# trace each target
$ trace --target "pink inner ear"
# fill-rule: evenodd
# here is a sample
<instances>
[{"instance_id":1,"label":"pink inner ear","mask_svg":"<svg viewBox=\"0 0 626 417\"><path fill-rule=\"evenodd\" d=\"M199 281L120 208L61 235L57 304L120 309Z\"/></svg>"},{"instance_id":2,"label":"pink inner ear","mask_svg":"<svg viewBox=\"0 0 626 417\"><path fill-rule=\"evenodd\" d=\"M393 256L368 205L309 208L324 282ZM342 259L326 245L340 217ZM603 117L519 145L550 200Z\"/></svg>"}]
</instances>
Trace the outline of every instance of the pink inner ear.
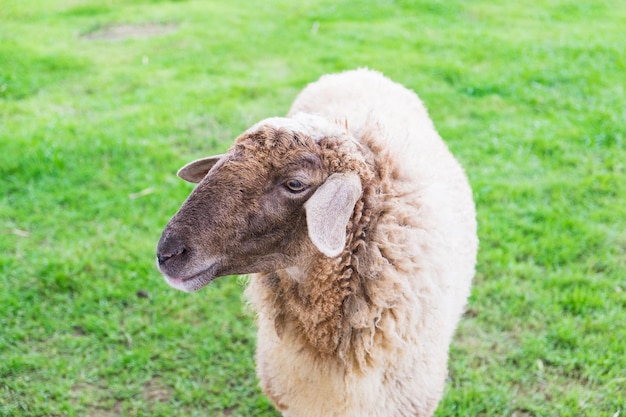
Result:
<instances>
[{"instance_id":1,"label":"pink inner ear","mask_svg":"<svg viewBox=\"0 0 626 417\"><path fill-rule=\"evenodd\" d=\"M180 168L177 174L180 178L189 182L196 183L200 182L206 175L210 170L224 155L216 155L214 156L206 157L191 162Z\"/></svg>"}]
</instances>

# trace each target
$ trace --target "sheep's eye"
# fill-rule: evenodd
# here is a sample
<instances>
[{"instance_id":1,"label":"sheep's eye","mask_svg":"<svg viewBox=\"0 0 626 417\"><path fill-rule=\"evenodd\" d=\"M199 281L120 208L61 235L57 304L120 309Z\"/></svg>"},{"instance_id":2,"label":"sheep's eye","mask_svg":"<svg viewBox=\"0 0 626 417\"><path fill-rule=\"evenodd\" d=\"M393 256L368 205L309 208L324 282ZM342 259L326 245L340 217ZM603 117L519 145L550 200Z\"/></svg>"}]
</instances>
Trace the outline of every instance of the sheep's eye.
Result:
<instances>
[{"instance_id":1,"label":"sheep's eye","mask_svg":"<svg viewBox=\"0 0 626 417\"><path fill-rule=\"evenodd\" d=\"M287 189L291 192L293 193L297 193L302 192L306 188L304 184L298 180L294 179L289 179L291 180L287 180L284 184Z\"/></svg>"}]
</instances>

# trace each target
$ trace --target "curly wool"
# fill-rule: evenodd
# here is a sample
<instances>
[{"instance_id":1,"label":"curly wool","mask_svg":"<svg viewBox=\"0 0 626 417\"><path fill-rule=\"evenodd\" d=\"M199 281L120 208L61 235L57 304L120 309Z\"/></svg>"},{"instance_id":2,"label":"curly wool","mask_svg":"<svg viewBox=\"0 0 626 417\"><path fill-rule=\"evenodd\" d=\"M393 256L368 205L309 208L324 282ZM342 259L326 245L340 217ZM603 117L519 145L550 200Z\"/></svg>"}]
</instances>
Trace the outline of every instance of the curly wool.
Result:
<instances>
[{"instance_id":1,"label":"curly wool","mask_svg":"<svg viewBox=\"0 0 626 417\"><path fill-rule=\"evenodd\" d=\"M366 230L370 222L370 210L368 201L372 195L372 187L365 186L363 195L356 205L354 214L348 226L346 247L341 255L336 258L319 257L307 267L306 276L312 278L297 281L284 270L269 274L261 275L260 279L271 292L276 316L274 320L277 334L282 335L286 326L295 326L295 331L303 337L304 345L310 347L312 353L323 356L327 361L334 357L344 358L350 347L349 341L352 328L344 318L349 317L357 318L359 302L355 295L361 292L360 276L357 270L368 262L359 262L358 250L363 243ZM354 149L346 145L351 143L334 139L325 139L319 145L319 154L326 169L329 173L357 172L365 185L370 181L371 173L362 159L355 157Z\"/></svg>"}]
</instances>

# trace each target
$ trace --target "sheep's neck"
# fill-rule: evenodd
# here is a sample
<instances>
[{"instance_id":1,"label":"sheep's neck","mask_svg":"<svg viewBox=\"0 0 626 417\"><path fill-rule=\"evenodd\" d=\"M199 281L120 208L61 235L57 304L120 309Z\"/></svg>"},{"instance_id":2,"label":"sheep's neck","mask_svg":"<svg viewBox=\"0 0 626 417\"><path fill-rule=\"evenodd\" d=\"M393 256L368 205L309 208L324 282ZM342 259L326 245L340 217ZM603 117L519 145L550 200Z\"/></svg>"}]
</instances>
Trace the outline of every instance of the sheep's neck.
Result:
<instances>
[{"instance_id":1,"label":"sheep's neck","mask_svg":"<svg viewBox=\"0 0 626 417\"><path fill-rule=\"evenodd\" d=\"M331 356L343 361L350 360L351 340L355 334L350 311L357 303L361 308L365 307L368 300L364 281L360 274L364 269L364 264L361 254L365 245L364 236L366 230L371 227L368 205L362 200L357 203L354 217L347 229L353 231L348 234L346 248L341 256L331 259L320 255L305 267L278 271L270 279L277 280L270 287L274 288L276 313L275 326L279 336L286 331L297 338L317 355ZM294 274L299 275L299 279L294 279Z\"/></svg>"},{"instance_id":2,"label":"sheep's neck","mask_svg":"<svg viewBox=\"0 0 626 417\"><path fill-rule=\"evenodd\" d=\"M305 343L317 352L324 354L332 354L336 352L340 344L344 325L343 304L354 290L353 279L355 275L347 262L342 258L330 260L326 259L317 261L309 268L306 278L297 282L286 274L278 273L281 283L278 298L280 302L276 323L277 327L285 326L299 335ZM282 333L281 329L277 328L278 333Z\"/></svg>"}]
</instances>

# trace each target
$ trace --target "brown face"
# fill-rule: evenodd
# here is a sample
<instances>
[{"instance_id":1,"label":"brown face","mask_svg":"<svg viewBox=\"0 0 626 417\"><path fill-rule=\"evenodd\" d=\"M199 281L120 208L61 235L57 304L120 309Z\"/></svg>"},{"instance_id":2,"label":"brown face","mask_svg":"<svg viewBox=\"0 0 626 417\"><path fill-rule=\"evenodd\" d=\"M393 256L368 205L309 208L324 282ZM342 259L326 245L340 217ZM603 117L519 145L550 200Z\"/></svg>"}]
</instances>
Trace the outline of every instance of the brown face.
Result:
<instances>
[{"instance_id":1,"label":"brown face","mask_svg":"<svg viewBox=\"0 0 626 417\"><path fill-rule=\"evenodd\" d=\"M171 285L186 292L198 290L219 276L260 272L268 272L298 264L316 250L307 236L306 215L303 205L329 175L322 168L320 157L313 150L315 143L308 138L298 137L289 131L266 128L253 134L243 135L229 152L218 160L205 162L203 169L209 171L167 225L158 243L157 254L159 268Z\"/></svg>"}]
</instances>

